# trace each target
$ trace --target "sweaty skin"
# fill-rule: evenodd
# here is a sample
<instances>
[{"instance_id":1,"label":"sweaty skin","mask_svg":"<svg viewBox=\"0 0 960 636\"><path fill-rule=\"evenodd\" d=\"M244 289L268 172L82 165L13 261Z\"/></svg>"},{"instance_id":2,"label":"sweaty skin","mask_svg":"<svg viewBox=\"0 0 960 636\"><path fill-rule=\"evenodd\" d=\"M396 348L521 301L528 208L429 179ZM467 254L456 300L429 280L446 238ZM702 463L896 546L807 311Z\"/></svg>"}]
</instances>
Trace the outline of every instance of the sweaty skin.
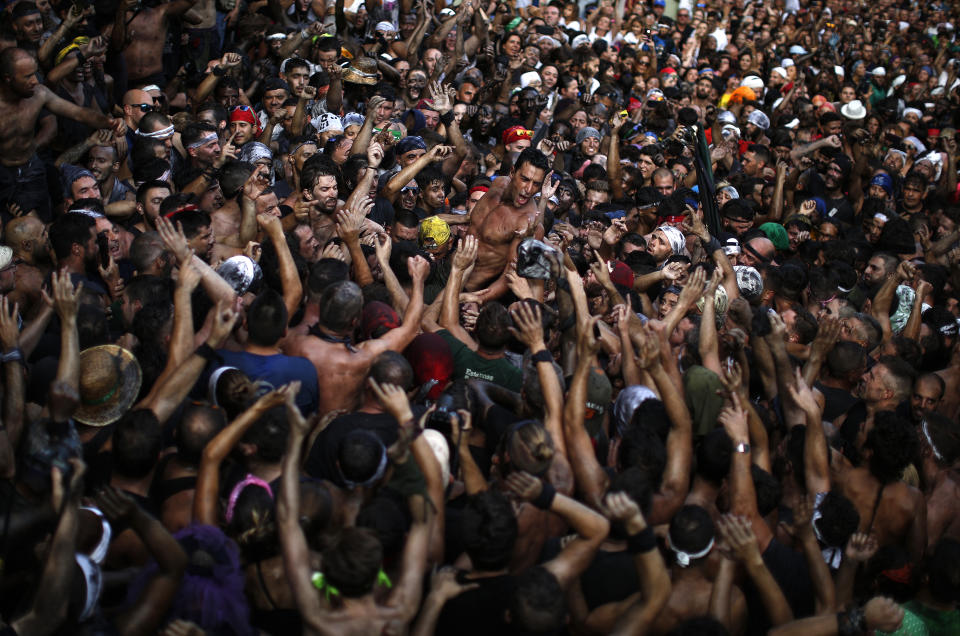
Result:
<instances>
[{"instance_id":1,"label":"sweaty skin","mask_svg":"<svg viewBox=\"0 0 960 636\"><path fill-rule=\"evenodd\" d=\"M537 207L532 196L541 189L545 175L544 171L527 163L512 172L511 176L496 179L488 191L471 212L469 233L478 239L478 257L472 273L466 284L467 291L480 290L502 277L509 261L516 257L517 247L522 240L532 235L539 239L543 237L544 232L542 224L537 216Z\"/></svg>"}]
</instances>

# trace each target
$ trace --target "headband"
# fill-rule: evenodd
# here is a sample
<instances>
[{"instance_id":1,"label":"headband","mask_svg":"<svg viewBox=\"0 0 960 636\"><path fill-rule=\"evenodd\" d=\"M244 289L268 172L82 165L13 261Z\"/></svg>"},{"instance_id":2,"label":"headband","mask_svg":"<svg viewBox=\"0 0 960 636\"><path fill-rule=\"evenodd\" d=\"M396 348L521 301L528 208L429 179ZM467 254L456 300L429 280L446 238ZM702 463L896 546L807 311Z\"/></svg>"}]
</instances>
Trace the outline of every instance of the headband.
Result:
<instances>
[{"instance_id":1,"label":"headband","mask_svg":"<svg viewBox=\"0 0 960 636\"><path fill-rule=\"evenodd\" d=\"M161 91L160 87L154 84L149 85L145 86L140 90L142 90L146 92L153 90Z\"/></svg>"},{"instance_id":2,"label":"headband","mask_svg":"<svg viewBox=\"0 0 960 636\"><path fill-rule=\"evenodd\" d=\"M218 406L216 392L216 388L220 378L225 371L232 370L240 370L236 367L228 366L222 366L213 371L208 381L208 392L211 401L214 406Z\"/></svg>"},{"instance_id":3,"label":"headband","mask_svg":"<svg viewBox=\"0 0 960 636\"><path fill-rule=\"evenodd\" d=\"M80 509L91 512L99 518L101 525L101 537L99 541L88 556L93 563L102 564L107 554L112 535L112 526L101 511L97 507L81 506Z\"/></svg>"},{"instance_id":4,"label":"headband","mask_svg":"<svg viewBox=\"0 0 960 636\"><path fill-rule=\"evenodd\" d=\"M272 499L274 495L269 484L260 478L248 473L245 478L235 485L229 496L228 504L225 515L225 519L228 524L232 521L237 500L242 491L248 486L254 485L265 489Z\"/></svg>"},{"instance_id":5,"label":"headband","mask_svg":"<svg viewBox=\"0 0 960 636\"><path fill-rule=\"evenodd\" d=\"M694 560L702 558L710 553L715 543L715 538L712 537L706 547L700 551L695 553L688 553L677 548L675 546L672 536L669 541L671 550L675 553L678 564L682 567L686 568Z\"/></svg>"},{"instance_id":6,"label":"headband","mask_svg":"<svg viewBox=\"0 0 960 636\"><path fill-rule=\"evenodd\" d=\"M487 185L478 185L473 187L469 189L469 194L473 194L474 192L479 191L485 192L489 191L489 186Z\"/></svg>"},{"instance_id":7,"label":"headband","mask_svg":"<svg viewBox=\"0 0 960 636\"><path fill-rule=\"evenodd\" d=\"M187 204L177 208L165 214L164 213L164 218L169 219L175 215L182 212L195 211L199 209L197 205L193 204Z\"/></svg>"},{"instance_id":8,"label":"headband","mask_svg":"<svg viewBox=\"0 0 960 636\"><path fill-rule=\"evenodd\" d=\"M311 145L318 146L317 141L313 139L308 139L300 142L296 145L292 147L288 154L292 155L295 154L299 149L306 145Z\"/></svg>"},{"instance_id":9,"label":"headband","mask_svg":"<svg viewBox=\"0 0 960 636\"><path fill-rule=\"evenodd\" d=\"M773 258L771 257L767 257L761 254L747 242L746 242L741 245L742 249L748 252L763 263L768 264L772 262Z\"/></svg>"},{"instance_id":10,"label":"headband","mask_svg":"<svg viewBox=\"0 0 960 636\"><path fill-rule=\"evenodd\" d=\"M91 210L87 209L69 209L68 213L82 214L89 217L94 219L103 218L104 214Z\"/></svg>"},{"instance_id":11,"label":"headband","mask_svg":"<svg viewBox=\"0 0 960 636\"><path fill-rule=\"evenodd\" d=\"M214 141L220 140L216 133L210 132L209 134L194 142L188 145L186 149L195 149Z\"/></svg>"},{"instance_id":12,"label":"headband","mask_svg":"<svg viewBox=\"0 0 960 636\"><path fill-rule=\"evenodd\" d=\"M937 449L931 436L928 429L928 423L925 418L922 422L921 429L926 440L930 446L933 453L935 457L938 461L942 461L943 457L942 453Z\"/></svg>"},{"instance_id":13,"label":"headband","mask_svg":"<svg viewBox=\"0 0 960 636\"><path fill-rule=\"evenodd\" d=\"M141 137L164 140L170 138L174 133L174 127L172 124L155 132L146 133L138 129L135 134Z\"/></svg>"},{"instance_id":14,"label":"headband","mask_svg":"<svg viewBox=\"0 0 960 636\"><path fill-rule=\"evenodd\" d=\"M286 35L283 33L274 33L266 36L265 39L267 41L274 41L279 40L286 39Z\"/></svg>"}]
</instances>

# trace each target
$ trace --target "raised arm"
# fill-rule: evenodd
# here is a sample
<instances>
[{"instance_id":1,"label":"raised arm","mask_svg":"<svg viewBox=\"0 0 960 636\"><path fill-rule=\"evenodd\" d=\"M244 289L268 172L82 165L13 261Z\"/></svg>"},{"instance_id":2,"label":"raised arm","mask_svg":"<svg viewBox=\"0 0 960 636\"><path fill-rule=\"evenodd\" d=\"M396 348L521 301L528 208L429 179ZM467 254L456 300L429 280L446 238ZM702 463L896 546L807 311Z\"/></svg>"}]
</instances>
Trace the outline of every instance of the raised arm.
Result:
<instances>
[{"instance_id":1,"label":"raised arm","mask_svg":"<svg viewBox=\"0 0 960 636\"><path fill-rule=\"evenodd\" d=\"M428 165L433 162L444 158L453 152L452 147L437 145L432 148L419 158L396 174L380 191L380 196L387 199L393 204L401 189L414 179L416 175Z\"/></svg>"},{"instance_id":2,"label":"raised arm","mask_svg":"<svg viewBox=\"0 0 960 636\"><path fill-rule=\"evenodd\" d=\"M409 300L407 295L390 265L390 257L392 250L392 241L388 233L382 232L377 234L374 246L377 260L384 278L384 282L390 295L393 306L398 313L405 313Z\"/></svg>"},{"instance_id":3,"label":"raised arm","mask_svg":"<svg viewBox=\"0 0 960 636\"><path fill-rule=\"evenodd\" d=\"M641 587L640 601L636 602L625 612L617 623L612 633L618 636L633 636L647 633L654 620L666 604L671 594L671 581L662 557L657 547L656 539L651 528L647 523L638 505L623 492L608 494L605 500L606 507L611 519L624 525L628 535L627 550L633 557Z\"/></svg>"},{"instance_id":4,"label":"raised arm","mask_svg":"<svg viewBox=\"0 0 960 636\"><path fill-rule=\"evenodd\" d=\"M802 377L807 385L812 386L819 378L821 367L828 353L833 347L839 335L841 325L838 317L828 316L821 321L816 335L810 347L810 354L804 365Z\"/></svg>"},{"instance_id":5,"label":"raised arm","mask_svg":"<svg viewBox=\"0 0 960 636\"><path fill-rule=\"evenodd\" d=\"M73 474L68 485L64 483L62 472L57 468L52 468L52 490L53 508L61 514L53 535L43 568L40 581L30 609L25 615L12 621L13 633L23 636L46 636L55 632L67 617L67 603L63 600L69 597L73 580L73 571L76 566L75 556L78 521L78 510L83 492L82 478L86 467L80 459L72 459Z\"/></svg>"},{"instance_id":6,"label":"raised arm","mask_svg":"<svg viewBox=\"0 0 960 636\"><path fill-rule=\"evenodd\" d=\"M122 636L146 635L156 633L165 617L177 593L188 562L187 555L176 539L155 519L140 508L131 497L108 486L100 492L96 498L97 506L114 526L125 525L133 529L158 565L156 571L150 578L138 600L114 620L114 625Z\"/></svg>"},{"instance_id":7,"label":"raised arm","mask_svg":"<svg viewBox=\"0 0 960 636\"><path fill-rule=\"evenodd\" d=\"M591 440L584 426L587 390L587 380L592 367L592 362L599 348L599 343L594 334L594 326L600 317L590 317L582 330L578 329L576 365L565 405L563 422L565 443L576 484L576 490L584 501L594 509L600 510L603 496L606 491L609 481L607 474L599 463Z\"/></svg>"},{"instance_id":8,"label":"raised arm","mask_svg":"<svg viewBox=\"0 0 960 636\"><path fill-rule=\"evenodd\" d=\"M539 381L545 404L544 426L554 440L555 450L563 456L567 455L566 445L564 441L563 420L563 401L562 388L553 366L553 357L544 342L541 312L539 308L523 301L511 314L516 328L510 327L510 332L522 343L527 346L535 362Z\"/></svg>"},{"instance_id":9,"label":"raised arm","mask_svg":"<svg viewBox=\"0 0 960 636\"><path fill-rule=\"evenodd\" d=\"M465 281L467 269L473 266L478 252L478 244L475 236L468 235L462 242L454 255L451 271L446 285L443 291L443 302L439 319L440 326L449 331L452 335L472 349L476 349L476 343L467 331L460 325L459 308L459 296Z\"/></svg>"},{"instance_id":10,"label":"raised arm","mask_svg":"<svg viewBox=\"0 0 960 636\"><path fill-rule=\"evenodd\" d=\"M361 288L371 284L374 280L365 256L362 250L360 239L360 233L365 217L373 207L374 201L368 197L350 205L350 202L336 214L337 224L337 232L349 251L353 267L354 278Z\"/></svg>"},{"instance_id":11,"label":"raised arm","mask_svg":"<svg viewBox=\"0 0 960 636\"><path fill-rule=\"evenodd\" d=\"M323 627L325 612L320 602L320 596L311 581L310 551L300 523L300 464L304 443L310 428L295 403L295 391L292 397L287 397L286 406L290 428L283 464L280 491L276 505L278 532L286 575L298 609L305 623L320 633L326 633Z\"/></svg>"},{"instance_id":12,"label":"raised arm","mask_svg":"<svg viewBox=\"0 0 960 636\"><path fill-rule=\"evenodd\" d=\"M237 295L229 283L225 280L207 263L195 255L190 255L190 261L201 273L201 284L213 302L224 302L229 306L233 306L237 299ZM172 252L179 262L186 262L190 248L187 240L180 225L175 228L169 220L158 216L156 220L157 230L167 249Z\"/></svg>"},{"instance_id":13,"label":"raised arm","mask_svg":"<svg viewBox=\"0 0 960 636\"><path fill-rule=\"evenodd\" d=\"M12 479L16 471L15 451L18 447L24 421L25 381L24 356L19 347L20 334L17 322L19 307L15 302L11 308L8 298L4 295L0 300L0 343L5 357L10 357L3 362L4 389L3 396L3 418L0 427L0 478L4 477Z\"/></svg>"},{"instance_id":14,"label":"raised arm","mask_svg":"<svg viewBox=\"0 0 960 636\"><path fill-rule=\"evenodd\" d=\"M771 624L777 626L793 620L793 613L780 587L763 560L757 539L752 530L750 521L745 518L727 514L718 524L719 533L730 547L743 566L758 591Z\"/></svg>"},{"instance_id":15,"label":"raised arm","mask_svg":"<svg viewBox=\"0 0 960 636\"><path fill-rule=\"evenodd\" d=\"M71 387L73 391L79 392L79 377L80 371L79 354L79 338L77 326L77 315L79 307L79 297L82 291L82 283L74 289L69 272L54 272L51 276L54 305L61 324L61 345L60 358L55 382L62 382Z\"/></svg>"},{"instance_id":16,"label":"raised arm","mask_svg":"<svg viewBox=\"0 0 960 636\"><path fill-rule=\"evenodd\" d=\"M303 287L292 255L284 234L281 221L277 216L261 214L257 216L257 223L272 243L277 254L278 264L283 293L284 302L288 315L292 317L299 307L303 294Z\"/></svg>"},{"instance_id":17,"label":"raised arm","mask_svg":"<svg viewBox=\"0 0 960 636\"><path fill-rule=\"evenodd\" d=\"M729 478L731 501L731 512L750 521L762 554L773 535L757 508L756 494L751 471L751 452L746 414L742 408L738 394L731 394L732 405L724 408L719 415L718 420L731 438L734 450L731 460Z\"/></svg>"},{"instance_id":18,"label":"raised arm","mask_svg":"<svg viewBox=\"0 0 960 636\"><path fill-rule=\"evenodd\" d=\"M665 523L681 507L689 489L689 478L692 462L693 445L692 420L684 398L683 391L678 389L662 364L660 338L669 337L665 334L656 332L646 325L640 334L642 338L637 347L638 365L649 372L656 385L671 423L666 443L667 461L664 471L659 492L654 494L650 512L651 523Z\"/></svg>"},{"instance_id":19,"label":"raised arm","mask_svg":"<svg viewBox=\"0 0 960 636\"><path fill-rule=\"evenodd\" d=\"M398 327L390 330L379 339L364 342L366 352L373 356L387 350L402 351L419 332L424 306L423 300L424 282L430 271L429 263L421 255L407 259L407 268L412 280L412 287L410 299L403 316L403 323Z\"/></svg>"},{"instance_id":20,"label":"raised arm","mask_svg":"<svg viewBox=\"0 0 960 636\"><path fill-rule=\"evenodd\" d=\"M530 502L538 508L549 511L561 517L578 534L573 540L566 544L558 555L542 566L554 575L562 588L579 577L591 563L597 551L609 532L609 523L606 518L576 500L556 492L551 485L523 471L510 473L506 481L507 488L522 499Z\"/></svg>"},{"instance_id":21,"label":"raised arm","mask_svg":"<svg viewBox=\"0 0 960 636\"><path fill-rule=\"evenodd\" d=\"M716 321L715 298L716 291L721 281L722 273L719 268L716 268L704 290L704 305L700 326L698 348L703 366L718 375L722 373L719 356L718 339Z\"/></svg>"},{"instance_id":22,"label":"raised arm","mask_svg":"<svg viewBox=\"0 0 960 636\"><path fill-rule=\"evenodd\" d=\"M218 507L219 487L219 474L220 464L239 442L247 431L258 421L265 412L274 407L283 404L288 393L296 393L299 389L299 382L293 382L264 395L212 439L204 448L196 483L196 495L194 501L194 521L197 523L216 526L220 524Z\"/></svg>"},{"instance_id":23,"label":"raised arm","mask_svg":"<svg viewBox=\"0 0 960 636\"><path fill-rule=\"evenodd\" d=\"M169 373L165 371L155 383L150 393L134 408L145 408L153 411L161 424L165 423L173 414L190 392L210 360L213 350L219 349L230 335L238 318L238 313L220 302L214 310L213 323L205 348L188 356L185 361Z\"/></svg>"}]
</instances>

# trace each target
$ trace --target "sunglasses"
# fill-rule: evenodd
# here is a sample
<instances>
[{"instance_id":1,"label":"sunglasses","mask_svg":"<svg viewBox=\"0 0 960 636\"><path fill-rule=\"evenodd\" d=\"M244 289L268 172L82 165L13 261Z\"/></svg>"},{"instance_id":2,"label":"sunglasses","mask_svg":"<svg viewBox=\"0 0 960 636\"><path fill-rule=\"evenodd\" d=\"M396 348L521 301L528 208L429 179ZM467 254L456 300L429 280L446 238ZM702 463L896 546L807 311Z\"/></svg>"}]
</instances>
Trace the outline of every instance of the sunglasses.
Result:
<instances>
[{"instance_id":1,"label":"sunglasses","mask_svg":"<svg viewBox=\"0 0 960 636\"><path fill-rule=\"evenodd\" d=\"M146 104L140 103L142 104L131 104L131 107L135 108L139 108L140 111L145 113L150 112L154 110L155 106L154 104Z\"/></svg>"},{"instance_id":2,"label":"sunglasses","mask_svg":"<svg viewBox=\"0 0 960 636\"><path fill-rule=\"evenodd\" d=\"M402 188L401 189L400 193L409 192L410 192L414 194L418 194L420 191L420 187L406 186Z\"/></svg>"}]
</instances>

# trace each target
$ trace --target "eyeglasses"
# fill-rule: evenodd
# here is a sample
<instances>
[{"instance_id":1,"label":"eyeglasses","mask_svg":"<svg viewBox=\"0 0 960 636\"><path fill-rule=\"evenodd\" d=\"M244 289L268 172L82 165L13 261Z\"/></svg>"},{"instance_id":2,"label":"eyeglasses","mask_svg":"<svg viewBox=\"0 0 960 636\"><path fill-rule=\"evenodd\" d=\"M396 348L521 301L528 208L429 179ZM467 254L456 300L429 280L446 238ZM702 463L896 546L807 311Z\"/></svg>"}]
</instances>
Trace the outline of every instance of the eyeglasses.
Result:
<instances>
[{"instance_id":1,"label":"eyeglasses","mask_svg":"<svg viewBox=\"0 0 960 636\"><path fill-rule=\"evenodd\" d=\"M142 103L140 104L131 104L130 106L133 108L139 108L139 110L145 113L153 111L155 107L154 104L146 104Z\"/></svg>"}]
</instances>

